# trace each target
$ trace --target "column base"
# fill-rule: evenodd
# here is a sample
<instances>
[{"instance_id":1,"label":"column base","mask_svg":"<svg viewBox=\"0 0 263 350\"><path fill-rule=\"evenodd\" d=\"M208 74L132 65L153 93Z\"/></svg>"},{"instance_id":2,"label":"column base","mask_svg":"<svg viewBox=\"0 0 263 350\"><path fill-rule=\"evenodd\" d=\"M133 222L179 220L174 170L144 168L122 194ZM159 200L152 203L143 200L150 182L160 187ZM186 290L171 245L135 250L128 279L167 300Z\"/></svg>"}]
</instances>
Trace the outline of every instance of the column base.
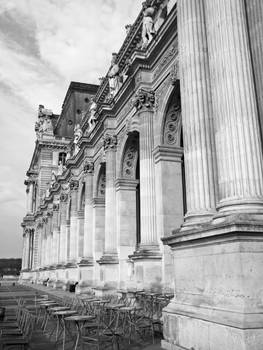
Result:
<instances>
[{"instance_id":1,"label":"column base","mask_svg":"<svg viewBox=\"0 0 263 350\"><path fill-rule=\"evenodd\" d=\"M119 277L119 260L117 255L110 255L104 254L97 262L100 266L100 276L99 287L102 288L111 288L113 289L117 288Z\"/></svg>"},{"instance_id":2,"label":"column base","mask_svg":"<svg viewBox=\"0 0 263 350\"><path fill-rule=\"evenodd\" d=\"M94 261L93 258L89 257L86 258L84 257L78 262L78 266L92 266L94 265Z\"/></svg>"},{"instance_id":3,"label":"column base","mask_svg":"<svg viewBox=\"0 0 263 350\"><path fill-rule=\"evenodd\" d=\"M174 266L173 271L175 283L175 297L163 311L164 329L164 340L162 344L163 349L176 350L182 349L187 350L198 349L207 350L211 349L216 350L226 349L237 350L259 350L263 342L263 291L262 287L263 273L263 223L259 221L251 221L242 219L238 216L225 221L220 224L211 223L193 230L177 232L173 235L162 240L170 246L174 255Z\"/></svg>"},{"instance_id":4,"label":"column base","mask_svg":"<svg viewBox=\"0 0 263 350\"><path fill-rule=\"evenodd\" d=\"M161 292L162 288L162 254L156 246L151 246L145 247L147 246L141 246L139 250L138 250L128 257L133 261L134 265L134 274L133 278L134 284L133 286L137 289L149 290L153 292Z\"/></svg>"},{"instance_id":5,"label":"column base","mask_svg":"<svg viewBox=\"0 0 263 350\"><path fill-rule=\"evenodd\" d=\"M118 264L119 262L119 260L117 254L116 255L104 254L98 261L97 259L97 263L101 265L106 264Z\"/></svg>"}]
</instances>

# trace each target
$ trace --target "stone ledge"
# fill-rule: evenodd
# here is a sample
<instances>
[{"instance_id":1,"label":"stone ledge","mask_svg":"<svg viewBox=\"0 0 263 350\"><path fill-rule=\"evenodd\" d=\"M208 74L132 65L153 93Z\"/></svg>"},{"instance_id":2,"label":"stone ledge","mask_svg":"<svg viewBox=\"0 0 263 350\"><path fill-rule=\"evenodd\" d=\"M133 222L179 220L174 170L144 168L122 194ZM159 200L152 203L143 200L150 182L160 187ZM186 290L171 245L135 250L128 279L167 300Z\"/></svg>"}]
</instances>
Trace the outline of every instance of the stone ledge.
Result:
<instances>
[{"instance_id":1,"label":"stone ledge","mask_svg":"<svg viewBox=\"0 0 263 350\"><path fill-rule=\"evenodd\" d=\"M98 261L97 259L97 263L101 265L106 264L119 264L119 260L117 255L103 255Z\"/></svg>"},{"instance_id":2,"label":"stone ledge","mask_svg":"<svg viewBox=\"0 0 263 350\"><path fill-rule=\"evenodd\" d=\"M127 256L134 261L137 260L142 260L149 259L160 260L162 259L162 255L160 251L159 250L143 249L139 249L139 250L134 252L134 254Z\"/></svg>"},{"instance_id":3,"label":"stone ledge","mask_svg":"<svg viewBox=\"0 0 263 350\"><path fill-rule=\"evenodd\" d=\"M76 264L80 267L85 266L94 266L94 260L91 258L83 258Z\"/></svg>"},{"instance_id":4,"label":"stone ledge","mask_svg":"<svg viewBox=\"0 0 263 350\"><path fill-rule=\"evenodd\" d=\"M169 315L179 316L183 316L191 318L205 321L218 324L232 327L242 329L263 329L263 320L261 312L255 313L251 313L239 312L235 310L222 309L209 307L198 306L180 303L181 304L172 301L163 310L164 320Z\"/></svg>"}]
</instances>

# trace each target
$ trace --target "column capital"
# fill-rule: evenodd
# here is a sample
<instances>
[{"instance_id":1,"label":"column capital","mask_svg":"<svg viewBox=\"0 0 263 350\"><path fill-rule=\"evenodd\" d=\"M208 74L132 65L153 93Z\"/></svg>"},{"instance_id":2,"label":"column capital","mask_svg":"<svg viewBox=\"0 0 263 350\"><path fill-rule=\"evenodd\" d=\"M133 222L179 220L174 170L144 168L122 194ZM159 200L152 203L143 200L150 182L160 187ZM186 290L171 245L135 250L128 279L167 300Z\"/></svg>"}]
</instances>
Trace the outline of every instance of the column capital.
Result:
<instances>
[{"instance_id":1,"label":"column capital","mask_svg":"<svg viewBox=\"0 0 263 350\"><path fill-rule=\"evenodd\" d=\"M59 204L58 203L54 203L53 206L53 211L58 211L59 209Z\"/></svg>"},{"instance_id":2,"label":"column capital","mask_svg":"<svg viewBox=\"0 0 263 350\"><path fill-rule=\"evenodd\" d=\"M85 160L83 168L85 174L93 174L94 172L94 163L90 161L86 160Z\"/></svg>"},{"instance_id":3,"label":"column capital","mask_svg":"<svg viewBox=\"0 0 263 350\"><path fill-rule=\"evenodd\" d=\"M133 104L137 111L153 111L155 104L155 92L152 90L139 89L136 93L133 100Z\"/></svg>"},{"instance_id":4,"label":"column capital","mask_svg":"<svg viewBox=\"0 0 263 350\"><path fill-rule=\"evenodd\" d=\"M70 183L70 187L71 191L76 190L78 189L79 185L79 181L75 180L71 180Z\"/></svg>"},{"instance_id":5,"label":"column capital","mask_svg":"<svg viewBox=\"0 0 263 350\"><path fill-rule=\"evenodd\" d=\"M117 135L110 134L106 133L103 138L103 142L104 148L105 151L112 150L116 150L117 142Z\"/></svg>"},{"instance_id":6,"label":"column capital","mask_svg":"<svg viewBox=\"0 0 263 350\"><path fill-rule=\"evenodd\" d=\"M60 201L62 202L66 202L68 199L68 194L64 193L61 193L60 196Z\"/></svg>"}]
</instances>

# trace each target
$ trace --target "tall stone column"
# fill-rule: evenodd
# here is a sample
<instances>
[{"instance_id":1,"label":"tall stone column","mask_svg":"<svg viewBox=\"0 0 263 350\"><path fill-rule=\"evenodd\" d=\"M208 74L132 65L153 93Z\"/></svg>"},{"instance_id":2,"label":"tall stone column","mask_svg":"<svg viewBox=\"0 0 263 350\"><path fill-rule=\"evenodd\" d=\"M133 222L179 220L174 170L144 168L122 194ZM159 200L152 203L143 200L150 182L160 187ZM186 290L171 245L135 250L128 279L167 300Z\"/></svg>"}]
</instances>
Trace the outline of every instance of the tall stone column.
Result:
<instances>
[{"instance_id":1,"label":"tall stone column","mask_svg":"<svg viewBox=\"0 0 263 350\"><path fill-rule=\"evenodd\" d=\"M84 221L84 254L81 260L81 265L93 265L93 236L93 185L94 163L86 161L84 165L85 181L85 198Z\"/></svg>"},{"instance_id":2,"label":"tall stone column","mask_svg":"<svg viewBox=\"0 0 263 350\"><path fill-rule=\"evenodd\" d=\"M53 222L52 220L53 228L53 238L54 242L53 251L53 264L56 265L59 263L59 259L60 243L60 237L59 218L59 205L57 204L53 204Z\"/></svg>"},{"instance_id":3,"label":"tall stone column","mask_svg":"<svg viewBox=\"0 0 263 350\"><path fill-rule=\"evenodd\" d=\"M141 88L136 94L134 102L140 122L140 135L139 139L140 155L140 189L141 223L141 241L140 246L142 250L157 250L159 246L158 243L156 221L156 204L155 181L155 168L153 155L154 139L153 123L155 96L153 91L148 91Z\"/></svg>"},{"instance_id":4,"label":"tall stone column","mask_svg":"<svg viewBox=\"0 0 263 350\"><path fill-rule=\"evenodd\" d=\"M216 0L212 2L205 0L206 4L209 48L211 57L210 63L213 92L216 144L218 168L219 202L218 208L221 213L230 213L241 212L255 214L263 214L263 164L259 122L253 74L245 5L244 0Z\"/></svg>"},{"instance_id":5,"label":"tall stone column","mask_svg":"<svg viewBox=\"0 0 263 350\"><path fill-rule=\"evenodd\" d=\"M77 253L76 254L78 263L81 259L83 255L84 249L83 245L84 239L84 209L80 209L77 213L77 236L76 249Z\"/></svg>"},{"instance_id":6,"label":"tall stone column","mask_svg":"<svg viewBox=\"0 0 263 350\"><path fill-rule=\"evenodd\" d=\"M69 260L69 265L75 266L75 265L77 261L77 228L78 212L77 213L78 206L78 194L79 182L75 180L71 180L70 184L71 196L70 220L70 241Z\"/></svg>"},{"instance_id":7,"label":"tall stone column","mask_svg":"<svg viewBox=\"0 0 263 350\"><path fill-rule=\"evenodd\" d=\"M214 152L215 152L210 83L204 12L203 0L178 0L178 37L179 55L180 87L182 110L182 115L184 146L184 154L186 189L187 211L185 218L186 224L199 223L209 220L215 211L215 203L216 197L215 193L216 173Z\"/></svg>"},{"instance_id":8,"label":"tall stone column","mask_svg":"<svg viewBox=\"0 0 263 350\"><path fill-rule=\"evenodd\" d=\"M104 254L102 260L108 261L112 262L117 260L117 243L116 220L116 191L115 187L116 173L116 153L117 139L116 135L106 134L104 138L104 148L106 156L106 181L105 204L105 243Z\"/></svg>"},{"instance_id":9,"label":"tall stone column","mask_svg":"<svg viewBox=\"0 0 263 350\"><path fill-rule=\"evenodd\" d=\"M67 260L67 247L68 243L66 227L67 227L67 207L68 195L64 193L61 193L60 198L60 216L61 214L60 221L60 246L59 263L61 266L66 264Z\"/></svg>"}]
</instances>

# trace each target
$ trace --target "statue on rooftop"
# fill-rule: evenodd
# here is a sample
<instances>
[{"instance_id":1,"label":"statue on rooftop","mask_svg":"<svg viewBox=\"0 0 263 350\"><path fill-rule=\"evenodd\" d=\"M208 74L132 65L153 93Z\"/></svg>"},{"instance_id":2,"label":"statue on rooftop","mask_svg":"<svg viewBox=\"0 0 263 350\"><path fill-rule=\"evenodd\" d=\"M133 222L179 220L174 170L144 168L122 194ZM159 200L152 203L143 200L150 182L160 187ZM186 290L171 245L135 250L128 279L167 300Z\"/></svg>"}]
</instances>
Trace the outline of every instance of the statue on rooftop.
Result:
<instances>
[{"instance_id":1,"label":"statue on rooftop","mask_svg":"<svg viewBox=\"0 0 263 350\"><path fill-rule=\"evenodd\" d=\"M145 49L151 41L155 33L153 18L155 10L155 9L151 4L150 2L146 0L146 1L142 3L143 11L143 18L142 37L142 48Z\"/></svg>"},{"instance_id":2,"label":"statue on rooftop","mask_svg":"<svg viewBox=\"0 0 263 350\"><path fill-rule=\"evenodd\" d=\"M52 118L53 114L52 110L46 109L45 110L44 105L39 105L38 112L38 120L35 124L35 130L37 134L37 137L42 137L43 134L52 135L53 137L53 129Z\"/></svg>"},{"instance_id":3,"label":"statue on rooftop","mask_svg":"<svg viewBox=\"0 0 263 350\"><path fill-rule=\"evenodd\" d=\"M95 127L97 119L95 115L95 114L97 110L97 103L95 102L95 98L92 98L92 102L90 106L90 116L88 121L89 127L89 131L90 131Z\"/></svg>"},{"instance_id":4,"label":"statue on rooftop","mask_svg":"<svg viewBox=\"0 0 263 350\"><path fill-rule=\"evenodd\" d=\"M119 73L119 66L117 62L117 55L116 53L112 53L112 57L111 66L108 75L109 84L110 92L110 96L114 97L119 89L121 81Z\"/></svg>"}]
</instances>

